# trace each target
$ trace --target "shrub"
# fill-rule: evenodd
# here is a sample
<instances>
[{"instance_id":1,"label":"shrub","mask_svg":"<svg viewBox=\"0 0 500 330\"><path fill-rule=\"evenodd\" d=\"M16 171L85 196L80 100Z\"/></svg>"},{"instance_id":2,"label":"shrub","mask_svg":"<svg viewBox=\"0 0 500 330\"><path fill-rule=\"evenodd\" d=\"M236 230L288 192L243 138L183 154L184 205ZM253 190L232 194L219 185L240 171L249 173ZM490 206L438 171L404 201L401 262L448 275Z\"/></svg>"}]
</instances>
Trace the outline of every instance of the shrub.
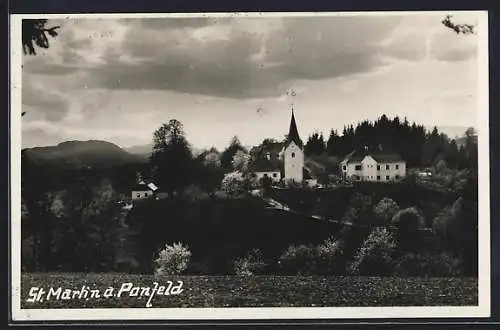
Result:
<instances>
[{"instance_id":1,"label":"shrub","mask_svg":"<svg viewBox=\"0 0 500 330\"><path fill-rule=\"evenodd\" d=\"M349 203L345 212L342 218L342 222L351 222L356 224L360 224L371 223L373 218L372 209L372 200L373 196L361 194L356 192L350 199Z\"/></svg>"},{"instance_id":2,"label":"shrub","mask_svg":"<svg viewBox=\"0 0 500 330\"><path fill-rule=\"evenodd\" d=\"M245 257L240 258L235 261L233 265L233 269L236 275L241 276L250 276L263 274L264 271L267 265L264 261L261 251L256 248L248 253Z\"/></svg>"},{"instance_id":3,"label":"shrub","mask_svg":"<svg viewBox=\"0 0 500 330\"><path fill-rule=\"evenodd\" d=\"M389 198L384 198L382 199L375 205L374 210L375 216L381 220L382 220L382 224L389 224L394 216L399 210L400 209L397 203L393 200Z\"/></svg>"},{"instance_id":4,"label":"shrub","mask_svg":"<svg viewBox=\"0 0 500 330\"><path fill-rule=\"evenodd\" d=\"M421 212L416 207L411 207L398 211L391 220L392 225L395 230L398 247L401 251L408 252L417 251L421 249L421 234L420 229L422 229L426 226L424 218Z\"/></svg>"},{"instance_id":5,"label":"shrub","mask_svg":"<svg viewBox=\"0 0 500 330\"><path fill-rule=\"evenodd\" d=\"M245 173L248 169L248 167L250 159L250 155L242 150L238 150L233 156L232 161L231 160L232 167L235 171L239 171Z\"/></svg>"},{"instance_id":6,"label":"shrub","mask_svg":"<svg viewBox=\"0 0 500 330\"><path fill-rule=\"evenodd\" d=\"M464 198L460 197L450 206L444 208L436 217L433 221L432 228L435 233L438 234L443 243L448 247L453 247L454 240L459 234L461 218L463 213L463 199Z\"/></svg>"},{"instance_id":7,"label":"shrub","mask_svg":"<svg viewBox=\"0 0 500 330\"><path fill-rule=\"evenodd\" d=\"M399 211L394 215L391 221L391 224L401 230L412 232L425 227L425 222L421 212L415 207L411 207Z\"/></svg>"},{"instance_id":8,"label":"shrub","mask_svg":"<svg viewBox=\"0 0 500 330\"><path fill-rule=\"evenodd\" d=\"M318 261L316 266L318 274L329 275L333 275L331 274L339 275L344 273L344 265L342 259L342 253L343 255L342 247L340 242L332 238L327 238L322 244L318 245L316 249Z\"/></svg>"},{"instance_id":9,"label":"shrub","mask_svg":"<svg viewBox=\"0 0 500 330\"><path fill-rule=\"evenodd\" d=\"M386 228L375 228L364 242L361 247L357 252L352 263L349 267L349 272L355 275L370 275L385 276L391 274L392 272L394 261L392 257L396 245L393 241L392 235Z\"/></svg>"},{"instance_id":10,"label":"shrub","mask_svg":"<svg viewBox=\"0 0 500 330\"><path fill-rule=\"evenodd\" d=\"M231 172L226 174L223 179L221 185L222 189L228 196L233 197L234 197L244 192L245 182L245 178L241 172Z\"/></svg>"},{"instance_id":11,"label":"shrub","mask_svg":"<svg viewBox=\"0 0 500 330\"><path fill-rule=\"evenodd\" d=\"M171 245L166 244L164 249L160 250L157 258L155 261L156 266L155 273L157 275L172 275L179 274L186 270L191 260L191 253L187 246L185 246L181 243L175 243Z\"/></svg>"},{"instance_id":12,"label":"shrub","mask_svg":"<svg viewBox=\"0 0 500 330\"><path fill-rule=\"evenodd\" d=\"M460 275L460 271L461 261L458 259L447 253L418 255L418 254L409 253L404 255L397 260L394 271L395 275L402 276L427 277L451 277Z\"/></svg>"},{"instance_id":13,"label":"shrub","mask_svg":"<svg viewBox=\"0 0 500 330\"><path fill-rule=\"evenodd\" d=\"M290 245L287 249L279 258L279 263L283 271L288 275L310 275L314 274L317 263L317 253L316 249L310 246L302 245Z\"/></svg>"},{"instance_id":14,"label":"shrub","mask_svg":"<svg viewBox=\"0 0 500 330\"><path fill-rule=\"evenodd\" d=\"M199 186L192 184L185 188L183 192L183 197L187 200L191 202L194 202L200 200L206 199L208 196L208 194L202 190Z\"/></svg>"}]
</instances>

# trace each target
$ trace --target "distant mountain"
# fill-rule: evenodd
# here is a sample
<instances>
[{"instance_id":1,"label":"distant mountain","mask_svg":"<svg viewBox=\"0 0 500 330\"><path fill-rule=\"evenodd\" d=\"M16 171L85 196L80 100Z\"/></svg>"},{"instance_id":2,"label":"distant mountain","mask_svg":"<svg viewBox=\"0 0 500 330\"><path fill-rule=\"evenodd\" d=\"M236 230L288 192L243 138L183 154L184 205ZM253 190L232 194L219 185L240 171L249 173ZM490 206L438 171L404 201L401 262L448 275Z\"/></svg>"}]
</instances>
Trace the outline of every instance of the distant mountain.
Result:
<instances>
[{"instance_id":1,"label":"distant mountain","mask_svg":"<svg viewBox=\"0 0 500 330\"><path fill-rule=\"evenodd\" d=\"M126 148L124 150L131 154L136 155L149 155L151 154L153 149L153 145L151 144L146 144L144 145L138 145Z\"/></svg>"},{"instance_id":2,"label":"distant mountain","mask_svg":"<svg viewBox=\"0 0 500 330\"><path fill-rule=\"evenodd\" d=\"M138 145L126 148L124 150L131 154L140 156L142 157L151 155L151 154L153 150L153 145L151 144L147 144L143 145ZM200 149L192 147L191 150L194 156L198 155L204 151L204 149Z\"/></svg>"},{"instance_id":3,"label":"distant mountain","mask_svg":"<svg viewBox=\"0 0 500 330\"><path fill-rule=\"evenodd\" d=\"M143 158L136 155L131 154L114 144L109 142L96 140L91 140L87 141L71 141L63 142L55 146L39 147L24 149L24 156L41 165L52 165L64 167L77 168L89 167L92 168L104 168L116 166L144 162Z\"/></svg>"}]
</instances>

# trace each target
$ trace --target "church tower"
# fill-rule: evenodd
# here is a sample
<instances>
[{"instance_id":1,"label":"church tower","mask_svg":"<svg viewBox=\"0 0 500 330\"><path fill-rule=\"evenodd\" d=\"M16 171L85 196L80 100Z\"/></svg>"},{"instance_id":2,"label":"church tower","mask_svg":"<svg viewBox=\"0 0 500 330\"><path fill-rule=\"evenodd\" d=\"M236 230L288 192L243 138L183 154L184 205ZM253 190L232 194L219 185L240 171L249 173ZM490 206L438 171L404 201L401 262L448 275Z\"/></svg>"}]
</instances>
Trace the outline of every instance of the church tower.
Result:
<instances>
[{"instance_id":1,"label":"church tower","mask_svg":"<svg viewBox=\"0 0 500 330\"><path fill-rule=\"evenodd\" d=\"M290 125L289 130L284 146L284 178L285 182L292 180L300 184L303 180L304 158L304 154L303 150L304 148L302 140L300 138L295 120L293 108L292 109L292 113Z\"/></svg>"}]
</instances>

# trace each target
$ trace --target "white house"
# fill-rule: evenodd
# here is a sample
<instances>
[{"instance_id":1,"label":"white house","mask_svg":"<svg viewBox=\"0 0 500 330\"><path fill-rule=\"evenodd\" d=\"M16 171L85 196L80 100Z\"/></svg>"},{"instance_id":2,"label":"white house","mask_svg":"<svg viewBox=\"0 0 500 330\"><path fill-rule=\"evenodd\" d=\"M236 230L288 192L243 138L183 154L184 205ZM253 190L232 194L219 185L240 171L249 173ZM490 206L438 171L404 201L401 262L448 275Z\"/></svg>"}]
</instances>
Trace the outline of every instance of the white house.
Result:
<instances>
[{"instance_id":1,"label":"white house","mask_svg":"<svg viewBox=\"0 0 500 330\"><path fill-rule=\"evenodd\" d=\"M362 153L353 152L346 156L344 160L340 164L342 174L344 178L356 181L389 182L398 181L406 176L406 163L397 153L385 153L381 151L370 152L366 150Z\"/></svg>"},{"instance_id":2,"label":"white house","mask_svg":"<svg viewBox=\"0 0 500 330\"><path fill-rule=\"evenodd\" d=\"M140 181L139 183L132 188L131 196L133 201L136 200L140 200L144 199L151 198L154 196L158 189L154 183L147 183L143 181Z\"/></svg>"},{"instance_id":3,"label":"white house","mask_svg":"<svg viewBox=\"0 0 500 330\"><path fill-rule=\"evenodd\" d=\"M282 148L283 143L271 143L267 145L265 150L257 148L251 151L253 158L251 162L249 167L251 171L259 182L264 178L270 178L274 182L280 182L282 178L282 166L280 156L280 151Z\"/></svg>"}]
</instances>

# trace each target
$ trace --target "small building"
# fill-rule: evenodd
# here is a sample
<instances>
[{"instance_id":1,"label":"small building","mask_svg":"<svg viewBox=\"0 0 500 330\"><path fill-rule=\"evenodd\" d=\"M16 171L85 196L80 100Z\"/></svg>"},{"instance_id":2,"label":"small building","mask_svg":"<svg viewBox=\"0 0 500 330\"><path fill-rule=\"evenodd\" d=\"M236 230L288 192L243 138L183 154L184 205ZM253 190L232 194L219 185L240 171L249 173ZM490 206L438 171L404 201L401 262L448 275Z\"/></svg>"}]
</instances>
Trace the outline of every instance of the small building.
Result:
<instances>
[{"instance_id":1,"label":"small building","mask_svg":"<svg viewBox=\"0 0 500 330\"><path fill-rule=\"evenodd\" d=\"M406 163L399 154L391 152L384 152L380 150L374 151L369 151L366 149L362 152L357 152L355 151L348 154L340 164L340 168L343 178L354 181L388 182L398 181L406 176Z\"/></svg>"},{"instance_id":2,"label":"small building","mask_svg":"<svg viewBox=\"0 0 500 330\"><path fill-rule=\"evenodd\" d=\"M273 182L280 182L282 178L281 162L277 159L265 158L260 158L253 161L252 162L249 167L250 171L254 174L258 182L260 182L265 178L269 178Z\"/></svg>"},{"instance_id":3,"label":"small building","mask_svg":"<svg viewBox=\"0 0 500 330\"><path fill-rule=\"evenodd\" d=\"M153 183L147 183L144 181L140 181L139 183L135 185L132 189L131 196L133 201L138 200L146 199L149 198L153 198L158 190L158 187Z\"/></svg>"}]
</instances>

